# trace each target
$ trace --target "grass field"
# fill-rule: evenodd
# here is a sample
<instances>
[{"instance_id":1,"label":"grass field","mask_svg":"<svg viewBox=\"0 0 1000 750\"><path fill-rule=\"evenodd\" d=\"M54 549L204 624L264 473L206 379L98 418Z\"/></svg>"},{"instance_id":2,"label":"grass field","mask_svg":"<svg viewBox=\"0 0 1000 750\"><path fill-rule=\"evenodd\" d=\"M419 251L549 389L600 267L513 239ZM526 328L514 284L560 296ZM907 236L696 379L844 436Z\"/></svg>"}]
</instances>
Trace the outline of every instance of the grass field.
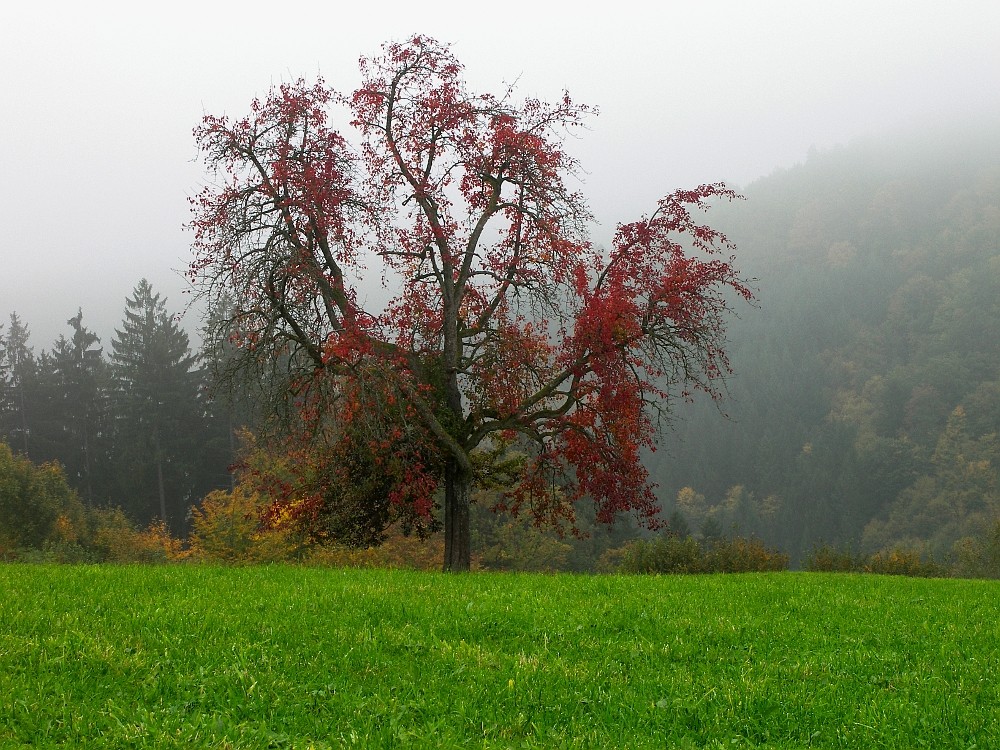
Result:
<instances>
[{"instance_id":1,"label":"grass field","mask_svg":"<svg viewBox=\"0 0 1000 750\"><path fill-rule=\"evenodd\" d=\"M0 580L0 747L219 747L242 748L441 747L743 748L750 747L941 748L1000 748L1000 583L785 573L737 576L593 577L478 574L460 576L394 571L350 571L285 567L77 567L2 565Z\"/></svg>"}]
</instances>

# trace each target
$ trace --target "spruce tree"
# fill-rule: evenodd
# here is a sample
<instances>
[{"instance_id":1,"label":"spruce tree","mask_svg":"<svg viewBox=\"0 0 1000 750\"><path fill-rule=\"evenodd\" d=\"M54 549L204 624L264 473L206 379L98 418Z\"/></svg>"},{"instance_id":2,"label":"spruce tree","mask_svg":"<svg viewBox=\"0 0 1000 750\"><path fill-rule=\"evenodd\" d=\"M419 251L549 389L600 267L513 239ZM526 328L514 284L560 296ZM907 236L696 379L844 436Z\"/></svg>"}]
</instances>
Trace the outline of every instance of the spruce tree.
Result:
<instances>
[{"instance_id":1,"label":"spruce tree","mask_svg":"<svg viewBox=\"0 0 1000 750\"><path fill-rule=\"evenodd\" d=\"M202 418L199 394L199 378L187 335L167 311L165 302L143 278L127 300L121 329L116 330L110 358L115 387L116 409L116 465L122 497L127 507L141 523L160 517L175 531L182 531L186 509L194 500Z\"/></svg>"},{"instance_id":2,"label":"spruce tree","mask_svg":"<svg viewBox=\"0 0 1000 750\"><path fill-rule=\"evenodd\" d=\"M11 313L9 326L3 338L0 356L3 372L2 384L3 390L0 400L0 440L6 441L14 451L29 455L31 451L30 408L37 372L36 363L32 348L28 346L30 331L15 313Z\"/></svg>"},{"instance_id":3,"label":"spruce tree","mask_svg":"<svg viewBox=\"0 0 1000 750\"><path fill-rule=\"evenodd\" d=\"M54 368L56 397L62 432L57 459L64 465L68 480L89 504L109 500L108 474L110 426L109 404L110 392L110 373L98 336L82 324L82 310L66 322L74 330L70 339L60 335L51 353L51 361Z\"/></svg>"}]
</instances>

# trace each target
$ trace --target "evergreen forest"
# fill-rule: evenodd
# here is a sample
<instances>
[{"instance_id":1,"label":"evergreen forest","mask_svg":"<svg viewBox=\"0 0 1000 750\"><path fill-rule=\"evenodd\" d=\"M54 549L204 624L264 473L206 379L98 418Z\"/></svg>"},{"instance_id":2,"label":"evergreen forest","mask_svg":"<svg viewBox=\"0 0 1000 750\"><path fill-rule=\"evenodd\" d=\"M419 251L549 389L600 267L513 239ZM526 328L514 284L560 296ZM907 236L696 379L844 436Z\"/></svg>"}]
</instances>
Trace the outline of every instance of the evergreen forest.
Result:
<instances>
[{"instance_id":1,"label":"evergreen forest","mask_svg":"<svg viewBox=\"0 0 1000 750\"><path fill-rule=\"evenodd\" d=\"M232 416L221 400L211 399L205 359L192 352L188 334L180 327L176 314L144 278L125 301L121 325L107 342L87 327L82 310L67 320L67 334L59 336L50 349L36 352L30 340L30 324L13 312L0 331L0 439L11 452L36 464L57 464L86 508L120 508L133 523L143 527L158 518L176 535L187 531L190 508L211 490L230 486L229 465L234 461L230 437ZM7 497L2 507L12 518L28 510L8 507Z\"/></svg>"}]
</instances>

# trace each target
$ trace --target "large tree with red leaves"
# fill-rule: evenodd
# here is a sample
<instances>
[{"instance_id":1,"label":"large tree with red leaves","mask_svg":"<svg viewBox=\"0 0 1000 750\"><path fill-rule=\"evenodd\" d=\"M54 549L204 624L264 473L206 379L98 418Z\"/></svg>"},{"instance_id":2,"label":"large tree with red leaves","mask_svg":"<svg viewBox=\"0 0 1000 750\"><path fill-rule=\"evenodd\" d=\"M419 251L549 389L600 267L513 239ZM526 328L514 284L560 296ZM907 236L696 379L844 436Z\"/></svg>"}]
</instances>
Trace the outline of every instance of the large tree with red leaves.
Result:
<instances>
[{"instance_id":1,"label":"large tree with red leaves","mask_svg":"<svg viewBox=\"0 0 1000 750\"><path fill-rule=\"evenodd\" d=\"M449 47L423 36L384 46L381 56L361 60L362 86L346 97L319 82L282 85L240 120L208 116L194 133L216 180L193 199L195 241L191 277L204 296L227 298L226 332L252 363L283 362L303 426L374 459L368 465L384 468L390 501L418 516L429 516L443 484L446 570L465 570L470 562L469 502L475 484L505 474L504 508L547 522L572 526L577 502L592 501L602 522L628 510L655 527L658 509L640 454L652 444L670 400L699 389L718 396L717 380L728 371L722 326L731 300L752 296L733 267L729 240L693 216L713 199L736 197L721 183L675 192L639 220L619 225L611 248L602 250L588 240L589 213L583 196L569 186L579 166L563 147L566 136L594 111L564 96L554 103L471 92ZM351 142L330 125L330 116L339 106L349 110L356 139ZM374 277L396 295L385 304L368 305Z\"/></svg>"}]
</instances>

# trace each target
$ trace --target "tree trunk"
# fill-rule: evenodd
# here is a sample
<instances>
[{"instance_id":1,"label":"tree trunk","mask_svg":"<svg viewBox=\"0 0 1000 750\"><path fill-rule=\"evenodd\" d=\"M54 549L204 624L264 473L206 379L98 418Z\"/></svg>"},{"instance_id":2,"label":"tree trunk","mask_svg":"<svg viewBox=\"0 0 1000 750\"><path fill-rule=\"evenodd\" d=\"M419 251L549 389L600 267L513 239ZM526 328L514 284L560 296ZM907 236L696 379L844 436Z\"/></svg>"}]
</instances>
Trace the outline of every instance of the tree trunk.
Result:
<instances>
[{"instance_id":1,"label":"tree trunk","mask_svg":"<svg viewBox=\"0 0 1000 750\"><path fill-rule=\"evenodd\" d=\"M445 497L444 520L445 548L444 572L465 572L470 570L471 537L470 532L470 504L471 476L459 466L457 460L451 459L448 463L445 473Z\"/></svg>"},{"instance_id":2,"label":"tree trunk","mask_svg":"<svg viewBox=\"0 0 1000 750\"><path fill-rule=\"evenodd\" d=\"M167 525L166 497L165 496L162 462L158 457L157 462L157 473L159 500L160 512L161 520Z\"/></svg>"},{"instance_id":3,"label":"tree trunk","mask_svg":"<svg viewBox=\"0 0 1000 750\"><path fill-rule=\"evenodd\" d=\"M84 472L85 481L84 487L86 506L93 507L93 496L91 466L91 459L89 447L88 431L88 426L85 420L82 432L83 440Z\"/></svg>"},{"instance_id":4,"label":"tree trunk","mask_svg":"<svg viewBox=\"0 0 1000 750\"><path fill-rule=\"evenodd\" d=\"M444 517L445 549L444 571L465 572L470 570L471 545L470 528L470 499L473 476L468 457L455 455L456 446L451 446L452 451L445 468L445 502ZM458 302L461 298L461 292L449 287L445 290L444 325L444 343L442 355L442 362L445 372L445 401L454 425L461 425L464 420L463 400L458 375L462 351L462 342L458 332L461 326L458 311ZM445 277L450 280L454 271L445 263ZM456 449L464 451L464 445Z\"/></svg>"},{"instance_id":5,"label":"tree trunk","mask_svg":"<svg viewBox=\"0 0 1000 750\"><path fill-rule=\"evenodd\" d=\"M160 512L161 521L165 524L168 524L166 508L166 501L163 472L163 462L158 431L158 429L154 435L158 489Z\"/></svg>"}]
</instances>

